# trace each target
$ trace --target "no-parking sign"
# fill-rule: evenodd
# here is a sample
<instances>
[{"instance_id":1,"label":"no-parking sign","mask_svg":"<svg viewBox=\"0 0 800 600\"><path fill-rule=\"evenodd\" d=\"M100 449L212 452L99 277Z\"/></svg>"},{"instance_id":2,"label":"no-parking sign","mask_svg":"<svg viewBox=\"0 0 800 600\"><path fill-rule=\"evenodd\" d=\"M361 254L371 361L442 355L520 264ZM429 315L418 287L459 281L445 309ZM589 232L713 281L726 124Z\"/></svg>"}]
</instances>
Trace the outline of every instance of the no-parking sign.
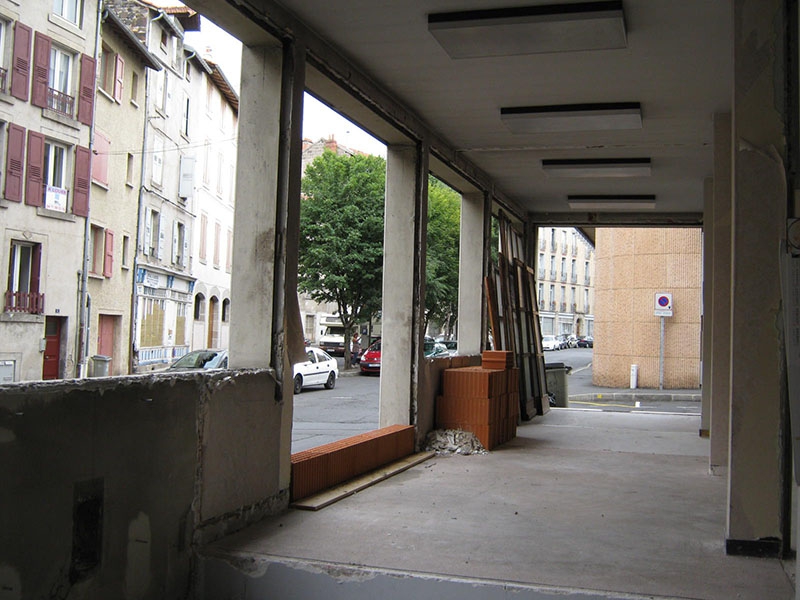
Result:
<instances>
[{"instance_id":1,"label":"no-parking sign","mask_svg":"<svg viewBox=\"0 0 800 600\"><path fill-rule=\"evenodd\" d=\"M654 312L655 316L668 317L673 316L672 293L659 292L655 294L655 301Z\"/></svg>"}]
</instances>

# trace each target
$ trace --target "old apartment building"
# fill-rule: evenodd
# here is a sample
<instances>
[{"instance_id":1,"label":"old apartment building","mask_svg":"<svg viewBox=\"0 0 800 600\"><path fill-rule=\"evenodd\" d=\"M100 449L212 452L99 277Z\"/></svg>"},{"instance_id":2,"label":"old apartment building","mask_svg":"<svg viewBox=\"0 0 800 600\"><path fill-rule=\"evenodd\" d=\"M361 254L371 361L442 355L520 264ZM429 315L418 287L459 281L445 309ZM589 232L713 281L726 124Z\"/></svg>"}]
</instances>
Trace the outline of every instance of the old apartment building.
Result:
<instances>
[{"instance_id":1,"label":"old apartment building","mask_svg":"<svg viewBox=\"0 0 800 600\"><path fill-rule=\"evenodd\" d=\"M97 0L25 1L3 0L0 4L0 118L2 179L0 264L4 270L3 311L0 315L0 380L52 379L77 376L85 356L79 343L84 325L82 286L83 241L89 212L91 155L89 150L95 100L95 40L97 36Z\"/></svg>"},{"instance_id":2,"label":"old apartment building","mask_svg":"<svg viewBox=\"0 0 800 600\"><path fill-rule=\"evenodd\" d=\"M87 249L88 325L85 341L90 362L89 374L96 376L103 374L117 375L130 373L132 319L131 295L134 283L134 265L136 246L145 116L144 96L148 70L160 71L163 65L120 20L112 8L108 8L102 14L92 168L92 202Z\"/></svg>"},{"instance_id":3,"label":"old apartment building","mask_svg":"<svg viewBox=\"0 0 800 600\"><path fill-rule=\"evenodd\" d=\"M594 331L594 288L593 281L595 252L593 246L575 228L555 227L539 227L538 232L537 288L542 334L592 336Z\"/></svg>"}]
</instances>

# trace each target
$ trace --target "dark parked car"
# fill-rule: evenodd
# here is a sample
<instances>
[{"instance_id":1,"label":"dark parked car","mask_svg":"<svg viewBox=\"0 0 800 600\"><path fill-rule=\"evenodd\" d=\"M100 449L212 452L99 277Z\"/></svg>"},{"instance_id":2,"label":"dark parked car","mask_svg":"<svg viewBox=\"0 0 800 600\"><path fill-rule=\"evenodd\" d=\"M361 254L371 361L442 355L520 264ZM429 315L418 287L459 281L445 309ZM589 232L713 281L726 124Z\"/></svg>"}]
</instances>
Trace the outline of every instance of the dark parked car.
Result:
<instances>
[{"instance_id":1,"label":"dark parked car","mask_svg":"<svg viewBox=\"0 0 800 600\"><path fill-rule=\"evenodd\" d=\"M576 345L580 348L593 348L593 337L591 336L579 337Z\"/></svg>"}]
</instances>

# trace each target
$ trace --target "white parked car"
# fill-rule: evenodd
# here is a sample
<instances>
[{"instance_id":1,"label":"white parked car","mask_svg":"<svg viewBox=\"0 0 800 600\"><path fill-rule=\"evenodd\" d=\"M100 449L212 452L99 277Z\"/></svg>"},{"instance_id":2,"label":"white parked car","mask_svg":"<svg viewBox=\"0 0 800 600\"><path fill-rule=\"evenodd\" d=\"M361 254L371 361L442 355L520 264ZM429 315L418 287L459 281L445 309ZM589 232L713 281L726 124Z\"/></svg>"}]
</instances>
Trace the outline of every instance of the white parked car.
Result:
<instances>
[{"instance_id":1,"label":"white parked car","mask_svg":"<svg viewBox=\"0 0 800 600\"><path fill-rule=\"evenodd\" d=\"M315 385L323 385L326 389L330 389L334 388L339 374L337 361L324 351L315 347L306 347L307 361L294 364L293 368L294 382L294 393L297 394L301 393L304 387Z\"/></svg>"},{"instance_id":2,"label":"white parked car","mask_svg":"<svg viewBox=\"0 0 800 600\"><path fill-rule=\"evenodd\" d=\"M561 348L561 342L553 335L544 335L542 338L542 342L543 350L557 350Z\"/></svg>"}]
</instances>

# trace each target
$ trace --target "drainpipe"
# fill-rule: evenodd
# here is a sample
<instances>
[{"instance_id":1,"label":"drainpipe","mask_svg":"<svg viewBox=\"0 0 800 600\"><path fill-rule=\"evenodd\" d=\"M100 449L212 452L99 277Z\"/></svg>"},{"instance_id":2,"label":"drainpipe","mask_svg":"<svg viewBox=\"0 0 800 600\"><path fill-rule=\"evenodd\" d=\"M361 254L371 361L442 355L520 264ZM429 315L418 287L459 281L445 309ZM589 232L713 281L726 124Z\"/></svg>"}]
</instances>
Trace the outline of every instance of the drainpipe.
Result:
<instances>
[{"instance_id":1,"label":"drainpipe","mask_svg":"<svg viewBox=\"0 0 800 600\"><path fill-rule=\"evenodd\" d=\"M147 153L147 146L150 117L149 113L150 107L149 93L151 74L152 69L145 67L145 82L143 135L140 170L140 180L138 200L138 209L136 231L135 248L133 262L133 276L131 299L129 373L134 373L138 367L138 358L136 354L138 350L138 345L136 341L138 308L138 285L137 280L139 265L139 247L144 211L145 169ZM149 22L151 24L166 16L163 11L159 9L159 14ZM147 35L149 40L150 27L148 24Z\"/></svg>"},{"instance_id":2,"label":"drainpipe","mask_svg":"<svg viewBox=\"0 0 800 600\"><path fill-rule=\"evenodd\" d=\"M84 239L82 268L80 272L79 306L78 315L79 320L77 350L77 362L76 377L83 378L87 376L88 332L89 328L87 307L88 291L88 267L90 260L89 253L91 230L90 220L91 208L91 179L90 183L90 199L84 226ZM97 0L97 11L94 55L95 65L99 64L101 41L101 26L104 10L104 0ZM90 157L93 156L95 144L94 145L96 114L96 106L94 106L89 133L89 145Z\"/></svg>"}]
</instances>

